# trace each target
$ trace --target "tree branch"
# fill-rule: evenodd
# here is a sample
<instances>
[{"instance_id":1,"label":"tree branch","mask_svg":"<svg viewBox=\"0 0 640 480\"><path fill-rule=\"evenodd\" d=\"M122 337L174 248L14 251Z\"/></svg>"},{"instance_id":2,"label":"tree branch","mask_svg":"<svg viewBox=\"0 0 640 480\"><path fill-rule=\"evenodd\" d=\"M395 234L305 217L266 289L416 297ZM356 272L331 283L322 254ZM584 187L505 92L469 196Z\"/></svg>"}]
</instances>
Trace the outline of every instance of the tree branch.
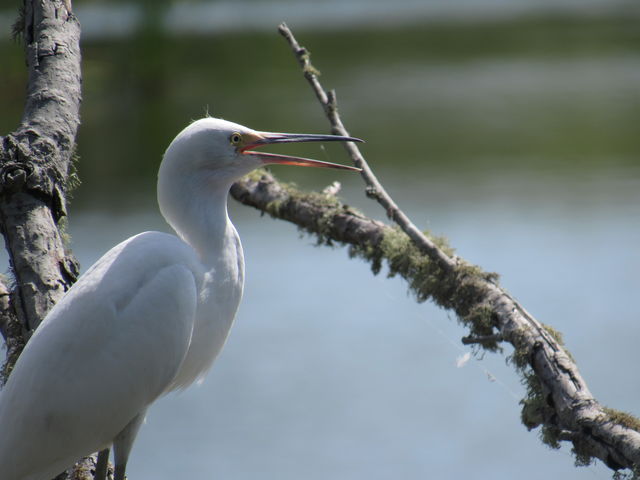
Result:
<instances>
[{"instance_id":1,"label":"tree branch","mask_svg":"<svg viewBox=\"0 0 640 480\"><path fill-rule=\"evenodd\" d=\"M640 465L640 421L630 415L604 407L593 397L573 360L564 347L557 332L534 318L510 295L498 285L496 275L485 272L453 255L447 245L422 233L397 206L380 185L355 144L347 144L346 148L355 165L362 168L368 194L383 206L388 216L398 224L402 231L366 218L327 195L302 193L289 186L278 184L271 175L265 173L250 175L233 186L232 195L241 202L267 212L273 216L293 222L303 229L319 236L320 241L330 243L334 241L350 245L350 254L370 260L374 272L379 272L383 259L388 263L390 275L400 275L406 279L419 301L430 299L442 307L453 310L470 332L467 340L493 351L498 350L500 341L509 342L515 349L509 360L522 376L528 393L522 401L522 422L530 429L542 426L542 441L556 448L560 441L572 441L577 464L586 464L596 457L613 469L637 469ZM328 119L335 134L349 135L338 114L335 94L324 91L309 60L309 52L298 44L290 30L284 24L278 29L289 43Z\"/></svg>"},{"instance_id":2,"label":"tree branch","mask_svg":"<svg viewBox=\"0 0 640 480\"><path fill-rule=\"evenodd\" d=\"M360 152L355 143L349 142L344 145L355 166L361 169L361 175L366 185L366 193L368 197L373 198L384 208L388 217L400 226L418 247L440 264L443 269L454 269L455 261L439 248L415 226L407 216L396 204L379 181ZM278 29L280 33L289 43L303 71L305 77L309 83L330 122L333 133L337 135L350 136L347 130L344 126L338 113L337 103L335 91L325 91L317 78L317 71L310 62L310 54L305 48L300 46L286 24L282 23Z\"/></svg>"}]
</instances>

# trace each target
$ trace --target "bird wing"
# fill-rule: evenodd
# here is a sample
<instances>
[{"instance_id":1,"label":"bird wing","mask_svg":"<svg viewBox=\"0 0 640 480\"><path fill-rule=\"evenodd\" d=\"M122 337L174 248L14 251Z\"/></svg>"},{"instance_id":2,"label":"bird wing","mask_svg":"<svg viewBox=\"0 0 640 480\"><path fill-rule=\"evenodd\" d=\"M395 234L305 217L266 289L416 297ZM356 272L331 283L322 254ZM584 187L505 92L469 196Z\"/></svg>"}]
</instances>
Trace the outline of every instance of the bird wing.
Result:
<instances>
[{"instance_id":1,"label":"bird wing","mask_svg":"<svg viewBox=\"0 0 640 480\"><path fill-rule=\"evenodd\" d=\"M113 248L88 271L51 311L26 346L0 396L0 479L50 479L82 456L107 446L128 422L164 392L171 383L184 358L190 344L202 274L195 253L176 237L154 232L148 232L132 238Z\"/></svg>"}]
</instances>

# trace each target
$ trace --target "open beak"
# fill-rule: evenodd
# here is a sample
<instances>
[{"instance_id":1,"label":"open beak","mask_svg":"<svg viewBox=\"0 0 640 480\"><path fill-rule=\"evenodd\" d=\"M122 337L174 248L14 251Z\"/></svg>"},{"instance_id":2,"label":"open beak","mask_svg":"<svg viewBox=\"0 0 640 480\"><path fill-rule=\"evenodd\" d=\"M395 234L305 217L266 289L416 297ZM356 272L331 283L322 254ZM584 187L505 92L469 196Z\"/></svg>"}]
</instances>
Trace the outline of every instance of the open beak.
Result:
<instances>
[{"instance_id":1,"label":"open beak","mask_svg":"<svg viewBox=\"0 0 640 480\"><path fill-rule=\"evenodd\" d=\"M358 142L364 142L360 139L351 137L332 135L299 134L258 132L249 138L247 142L240 150L241 154L250 155L256 157L265 164L278 164L340 169L355 171L360 171L360 169L354 167L298 157L276 154L251 151L254 149L266 145L281 143L310 142L345 141Z\"/></svg>"}]
</instances>

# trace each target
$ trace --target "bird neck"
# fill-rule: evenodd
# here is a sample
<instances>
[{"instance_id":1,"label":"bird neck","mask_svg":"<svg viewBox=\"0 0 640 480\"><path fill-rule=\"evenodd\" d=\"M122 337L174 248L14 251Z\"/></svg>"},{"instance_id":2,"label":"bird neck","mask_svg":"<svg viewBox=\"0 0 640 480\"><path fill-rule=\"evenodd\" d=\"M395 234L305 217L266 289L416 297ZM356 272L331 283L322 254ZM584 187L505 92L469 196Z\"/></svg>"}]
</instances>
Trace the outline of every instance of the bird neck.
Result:
<instances>
[{"instance_id":1,"label":"bird neck","mask_svg":"<svg viewBox=\"0 0 640 480\"><path fill-rule=\"evenodd\" d=\"M237 234L228 216L227 207L227 198L232 181L226 181L204 174L173 175L169 172L160 171L158 185L158 201L162 214L169 224L183 240L194 248L204 262L208 264L213 264L217 262L220 255L226 251L225 247L230 241L234 243Z\"/></svg>"}]
</instances>

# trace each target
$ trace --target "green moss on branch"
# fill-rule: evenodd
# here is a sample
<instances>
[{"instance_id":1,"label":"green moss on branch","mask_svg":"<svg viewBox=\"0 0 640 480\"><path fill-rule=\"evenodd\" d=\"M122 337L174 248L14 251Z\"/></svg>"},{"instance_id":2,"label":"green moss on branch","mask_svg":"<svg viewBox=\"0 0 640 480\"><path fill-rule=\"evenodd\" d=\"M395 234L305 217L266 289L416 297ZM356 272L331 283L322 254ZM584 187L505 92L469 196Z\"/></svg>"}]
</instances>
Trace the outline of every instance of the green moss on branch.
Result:
<instances>
[{"instance_id":1,"label":"green moss on branch","mask_svg":"<svg viewBox=\"0 0 640 480\"><path fill-rule=\"evenodd\" d=\"M279 183L263 171L256 171L232 189L232 195L242 202L267 212L272 216L290 221L306 233L316 236L319 244L348 244L350 256L364 259L370 263L374 275L386 268L388 277L400 276L407 281L409 289L419 303L430 299L439 306L454 311L458 319L470 332L467 341L490 351L499 350L503 336L499 329L499 320L491 300L498 278L496 274L487 272L454 256L454 252L445 239L425 232L429 239L450 258L455 258L454 268L444 267L419 249L402 230L368 218L340 202L335 196L323 193L303 193L291 184ZM522 401L522 422L529 429L540 427L540 439L549 446L557 449L560 441L569 439L573 441L576 463L585 464L592 460L593 450L590 443L580 444L583 437L575 432L565 432L547 386L543 385L533 366L533 353L529 336L538 336L541 332L533 332L533 324L509 333L509 341L515 348L509 359L521 376L526 393ZM608 409L602 421L609 421L640 431L640 420L626 413ZM558 345L571 357L564 344L561 333L547 325L543 325L544 337Z\"/></svg>"}]
</instances>

